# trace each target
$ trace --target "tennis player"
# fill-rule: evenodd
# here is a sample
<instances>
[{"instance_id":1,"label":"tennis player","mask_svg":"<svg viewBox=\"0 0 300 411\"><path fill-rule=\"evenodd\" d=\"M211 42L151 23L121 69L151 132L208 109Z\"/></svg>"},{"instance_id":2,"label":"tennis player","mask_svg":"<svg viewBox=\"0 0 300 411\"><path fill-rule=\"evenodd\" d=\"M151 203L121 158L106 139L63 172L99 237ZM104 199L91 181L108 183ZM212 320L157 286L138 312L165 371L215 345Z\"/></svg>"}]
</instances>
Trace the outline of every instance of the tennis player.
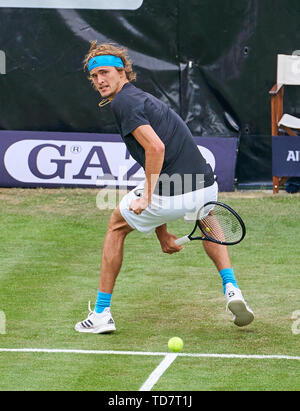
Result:
<instances>
[{"instance_id":1,"label":"tennis player","mask_svg":"<svg viewBox=\"0 0 300 411\"><path fill-rule=\"evenodd\" d=\"M200 152L187 125L170 107L153 96L136 87L132 83L136 78L125 49L107 43L99 45L95 42L91 42L90 49L84 60L92 85L103 98L102 103L111 102L111 107L120 133L131 155L145 169L145 182L123 197L118 207L113 211L103 245L99 287L94 310L89 306L89 316L74 326L76 331L88 333L105 333L115 331L116 327L110 309L113 289L122 264L124 239L133 229L143 233L155 232L164 253L172 254L180 251L182 247L175 244L176 236L167 231L167 222L181 218L191 219L202 205L209 201L216 201L218 196L218 186L211 168ZM234 325L245 326L251 323L254 318L253 312L247 305L237 284L227 247L206 241L202 241L205 251L212 260L221 276L227 307L232 313Z\"/></svg>"}]
</instances>

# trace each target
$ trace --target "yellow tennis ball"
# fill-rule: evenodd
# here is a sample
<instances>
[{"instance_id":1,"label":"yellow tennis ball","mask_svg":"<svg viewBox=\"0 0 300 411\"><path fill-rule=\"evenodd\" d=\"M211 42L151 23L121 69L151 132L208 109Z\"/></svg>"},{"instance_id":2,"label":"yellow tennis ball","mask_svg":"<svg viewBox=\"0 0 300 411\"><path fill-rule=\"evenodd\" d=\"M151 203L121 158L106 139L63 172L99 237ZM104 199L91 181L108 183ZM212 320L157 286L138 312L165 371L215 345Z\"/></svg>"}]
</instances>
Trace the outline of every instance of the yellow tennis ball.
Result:
<instances>
[{"instance_id":1,"label":"yellow tennis ball","mask_svg":"<svg viewBox=\"0 0 300 411\"><path fill-rule=\"evenodd\" d=\"M209 232L211 231L209 227L206 227L206 231Z\"/></svg>"},{"instance_id":2,"label":"yellow tennis ball","mask_svg":"<svg viewBox=\"0 0 300 411\"><path fill-rule=\"evenodd\" d=\"M169 339L168 343L168 347L171 351L176 352L180 352L182 350L183 346L183 340L181 338L177 337L173 337Z\"/></svg>"}]
</instances>

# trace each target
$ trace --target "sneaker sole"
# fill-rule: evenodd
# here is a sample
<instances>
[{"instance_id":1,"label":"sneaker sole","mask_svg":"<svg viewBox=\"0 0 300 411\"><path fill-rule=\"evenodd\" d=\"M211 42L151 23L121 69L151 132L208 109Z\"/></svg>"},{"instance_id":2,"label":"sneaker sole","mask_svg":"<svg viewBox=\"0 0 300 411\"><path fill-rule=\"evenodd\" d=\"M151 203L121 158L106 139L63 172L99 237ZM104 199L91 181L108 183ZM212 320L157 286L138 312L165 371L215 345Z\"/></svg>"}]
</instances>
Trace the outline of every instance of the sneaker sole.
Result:
<instances>
[{"instance_id":1,"label":"sneaker sole","mask_svg":"<svg viewBox=\"0 0 300 411\"><path fill-rule=\"evenodd\" d=\"M75 325L75 330L82 333L95 333L93 334L111 333L115 331L116 331L116 327L114 325L111 325L107 326L103 326L96 328L89 329L81 328L77 328Z\"/></svg>"},{"instance_id":2,"label":"sneaker sole","mask_svg":"<svg viewBox=\"0 0 300 411\"><path fill-rule=\"evenodd\" d=\"M232 313L235 317L234 322L234 324L240 327L245 326L249 324L254 320L254 316L253 312L248 309L244 301L242 300L236 300L229 302L228 307L228 308Z\"/></svg>"}]
</instances>

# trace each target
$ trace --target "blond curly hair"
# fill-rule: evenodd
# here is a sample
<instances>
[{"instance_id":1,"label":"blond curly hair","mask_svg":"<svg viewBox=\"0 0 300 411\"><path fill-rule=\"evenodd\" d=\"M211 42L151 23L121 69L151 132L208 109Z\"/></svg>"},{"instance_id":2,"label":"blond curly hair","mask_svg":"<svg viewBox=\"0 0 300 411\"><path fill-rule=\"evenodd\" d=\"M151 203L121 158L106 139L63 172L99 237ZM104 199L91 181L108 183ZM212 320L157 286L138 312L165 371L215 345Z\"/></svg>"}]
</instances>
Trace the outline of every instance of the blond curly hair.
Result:
<instances>
[{"instance_id":1,"label":"blond curly hair","mask_svg":"<svg viewBox=\"0 0 300 411\"><path fill-rule=\"evenodd\" d=\"M111 43L103 43L98 45L96 41L90 41L90 48L83 61L85 70L88 70L88 63L90 59L96 56L105 55L113 55L120 58L124 64L124 68L116 67L117 71L125 70L127 80L131 82L136 80L136 74L132 68L132 63L127 54L127 48L119 47ZM92 81L90 77L88 78Z\"/></svg>"}]
</instances>

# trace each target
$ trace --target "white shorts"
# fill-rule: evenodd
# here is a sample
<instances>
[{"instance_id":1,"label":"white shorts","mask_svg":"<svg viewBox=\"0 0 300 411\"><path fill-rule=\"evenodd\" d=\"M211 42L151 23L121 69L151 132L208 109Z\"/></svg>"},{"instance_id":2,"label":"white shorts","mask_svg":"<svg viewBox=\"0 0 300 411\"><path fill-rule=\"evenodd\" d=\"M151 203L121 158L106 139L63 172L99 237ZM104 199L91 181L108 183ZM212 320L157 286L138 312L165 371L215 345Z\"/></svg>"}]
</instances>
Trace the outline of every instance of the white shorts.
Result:
<instances>
[{"instance_id":1,"label":"white shorts","mask_svg":"<svg viewBox=\"0 0 300 411\"><path fill-rule=\"evenodd\" d=\"M122 199L119 206L121 214L128 224L131 227L143 233L151 233L155 228L171 221L183 218L187 221L194 221L198 211L204 204L210 201L217 201L218 195L218 186L217 182L208 187L180 195L167 197L154 194L152 196L152 200L148 207L140 214L138 215L128 209L132 201L139 198L142 194L144 186L144 182L125 195Z\"/></svg>"}]
</instances>

